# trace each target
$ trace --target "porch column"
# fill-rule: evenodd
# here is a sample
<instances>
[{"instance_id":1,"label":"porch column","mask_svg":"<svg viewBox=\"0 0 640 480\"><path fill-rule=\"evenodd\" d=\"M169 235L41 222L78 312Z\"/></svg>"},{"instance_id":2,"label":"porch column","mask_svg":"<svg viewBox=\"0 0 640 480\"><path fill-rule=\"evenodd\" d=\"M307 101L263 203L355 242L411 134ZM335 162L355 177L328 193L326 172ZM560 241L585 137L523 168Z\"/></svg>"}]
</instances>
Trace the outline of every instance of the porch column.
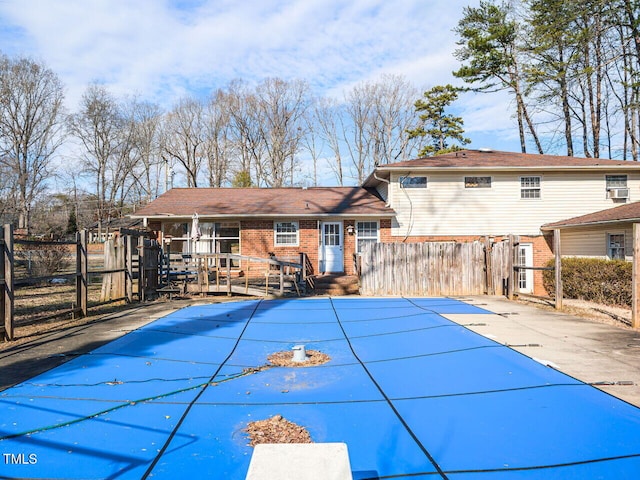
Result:
<instances>
[{"instance_id":1,"label":"porch column","mask_svg":"<svg viewBox=\"0 0 640 480\"><path fill-rule=\"evenodd\" d=\"M555 264L555 307L558 311L562 309L563 297L563 287L561 273L562 275L561 258L561 233L560 229L554 229L554 242Z\"/></svg>"}]
</instances>

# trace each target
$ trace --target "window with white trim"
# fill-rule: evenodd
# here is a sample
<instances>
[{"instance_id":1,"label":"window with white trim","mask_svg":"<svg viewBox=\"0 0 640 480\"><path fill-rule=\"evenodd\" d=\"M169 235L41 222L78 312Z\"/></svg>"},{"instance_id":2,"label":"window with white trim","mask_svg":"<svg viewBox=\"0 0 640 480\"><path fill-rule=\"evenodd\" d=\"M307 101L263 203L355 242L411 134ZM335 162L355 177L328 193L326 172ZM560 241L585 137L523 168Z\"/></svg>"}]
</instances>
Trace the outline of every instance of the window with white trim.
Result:
<instances>
[{"instance_id":1,"label":"window with white trim","mask_svg":"<svg viewBox=\"0 0 640 480\"><path fill-rule=\"evenodd\" d=\"M618 259L625 260L625 237L623 233L619 234L608 234L608 255L610 259Z\"/></svg>"},{"instance_id":2,"label":"window with white trim","mask_svg":"<svg viewBox=\"0 0 640 480\"><path fill-rule=\"evenodd\" d=\"M274 246L299 246L299 226L297 221L291 221L289 222L274 222Z\"/></svg>"},{"instance_id":3,"label":"window with white trim","mask_svg":"<svg viewBox=\"0 0 640 480\"><path fill-rule=\"evenodd\" d=\"M607 198L616 199L627 199L629 196L629 191L627 187L627 175L605 175L606 185L606 190Z\"/></svg>"},{"instance_id":4,"label":"window with white trim","mask_svg":"<svg viewBox=\"0 0 640 480\"><path fill-rule=\"evenodd\" d=\"M541 177L537 176L529 176L525 177L520 177L521 199L536 199L541 197Z\"/></svg>"},{"instance_id":5,"label":"window with white trim","mask_svg":"<svg viewBox=\"0 0 640 480\"><path fill-rule=\"evenodd\" d=\"M377 243L379 240L378 232L379 232L378 221L363 221L361 222L356 222L356 239L357 251L358 253L362 252L365 245L369 243Z\"/></svg>"}]
</instances>

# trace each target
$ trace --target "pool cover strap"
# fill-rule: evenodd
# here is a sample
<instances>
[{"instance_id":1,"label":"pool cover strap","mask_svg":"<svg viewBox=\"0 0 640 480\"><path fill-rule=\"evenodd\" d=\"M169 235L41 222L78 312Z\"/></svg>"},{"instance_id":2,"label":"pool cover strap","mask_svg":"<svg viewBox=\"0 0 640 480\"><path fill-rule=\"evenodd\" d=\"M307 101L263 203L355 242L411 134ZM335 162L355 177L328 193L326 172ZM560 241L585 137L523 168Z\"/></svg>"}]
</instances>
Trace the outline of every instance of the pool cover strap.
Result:
<instances>
[{"instance_id":1,"label":"pool cover strap","mask_svg":"<svg viewBox=\"0 0 640 480\"><path fill-rule=\"evenodd\" d=\"M376 387L396 416L408 433L428 459L443 479L447 479L447 477L433 457L420 441L415 434L395 407L393 403L380 386L357 354L343 326L332 299L330 300L332 308L339 326L343 333L352 353L369 377L372 382Z\"/></svg>"},{"instance_id":2,"label":"pool cover strap","mask_svg":"<svg viewBox=\"0 0 640 480\"><path fill-rule=\"evenodd\" d=\"M232 349L224 360L209 379L202 387L198 393L188 405L184 412L164 444L147 469L142 477L142 480L148 478L158 462L162 457L186 418L189 412L198 400L204 393L214 380L226 363L231 357L235 351L239 343L251 320L255 314L262 300L259 300L256 304L245 324Z\"/></svg>"}]
</instances>

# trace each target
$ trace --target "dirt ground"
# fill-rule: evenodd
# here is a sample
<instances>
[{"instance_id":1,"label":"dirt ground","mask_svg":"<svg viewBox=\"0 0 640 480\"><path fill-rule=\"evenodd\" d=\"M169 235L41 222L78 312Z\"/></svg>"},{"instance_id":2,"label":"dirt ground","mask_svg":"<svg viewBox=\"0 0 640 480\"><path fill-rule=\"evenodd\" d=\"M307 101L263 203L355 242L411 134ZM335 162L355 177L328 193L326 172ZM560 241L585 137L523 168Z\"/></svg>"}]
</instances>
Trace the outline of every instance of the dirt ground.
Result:
<instances>
[{"instance_id":1,"label":"dirt ground","mask_svg":"<svg viewBox=\"0 0 640 480\"><path fill-rule=\"evenodd\" d=\"M562 312L579 317L588 318L606 324L624 329L632 329L631 324L632 316L631 309L623 307L606 305L575 299L563 299L563 307ZM548 310L555 310L555 304L553 299L537 297L519 296L516 301Z\"/></svg>"}]
</instances>

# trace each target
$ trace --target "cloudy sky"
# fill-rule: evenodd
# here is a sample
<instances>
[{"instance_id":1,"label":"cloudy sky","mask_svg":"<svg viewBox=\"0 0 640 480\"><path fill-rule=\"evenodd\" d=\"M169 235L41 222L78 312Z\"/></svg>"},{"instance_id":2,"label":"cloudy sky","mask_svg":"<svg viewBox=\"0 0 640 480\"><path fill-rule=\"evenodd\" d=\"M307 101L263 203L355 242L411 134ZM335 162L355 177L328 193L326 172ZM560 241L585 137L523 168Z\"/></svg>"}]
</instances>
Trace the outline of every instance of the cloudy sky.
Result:
<instances>
[{"instance_id":1,"label":"cloudy sky","mask_svg":"<svg viewBox=\"0 0 640 480\"><path fill-rule=\"evenodd\" d=\"M75 110L81 95L89 82L96 81L104 84L116 95L137 95L167 107L183 94L204 95L236 78L255 82L267 77L307 80L316 94L340 97L343 91L362 81L374 80L384 73L402 74L422 90L441 84L457 83L450 72L459 67L453 56L456 38L452 31L461 17L464 5L478 5L476 0L80 0L0 0L0 50L9 55L25 55L44 62L58 74L66 85L68 109ZM472 140L471 148L489 148L518 151L517 132L509 112L508 97L466 94L455 106L465 122L466 133Z\"/></svg>"}]
</instances>

